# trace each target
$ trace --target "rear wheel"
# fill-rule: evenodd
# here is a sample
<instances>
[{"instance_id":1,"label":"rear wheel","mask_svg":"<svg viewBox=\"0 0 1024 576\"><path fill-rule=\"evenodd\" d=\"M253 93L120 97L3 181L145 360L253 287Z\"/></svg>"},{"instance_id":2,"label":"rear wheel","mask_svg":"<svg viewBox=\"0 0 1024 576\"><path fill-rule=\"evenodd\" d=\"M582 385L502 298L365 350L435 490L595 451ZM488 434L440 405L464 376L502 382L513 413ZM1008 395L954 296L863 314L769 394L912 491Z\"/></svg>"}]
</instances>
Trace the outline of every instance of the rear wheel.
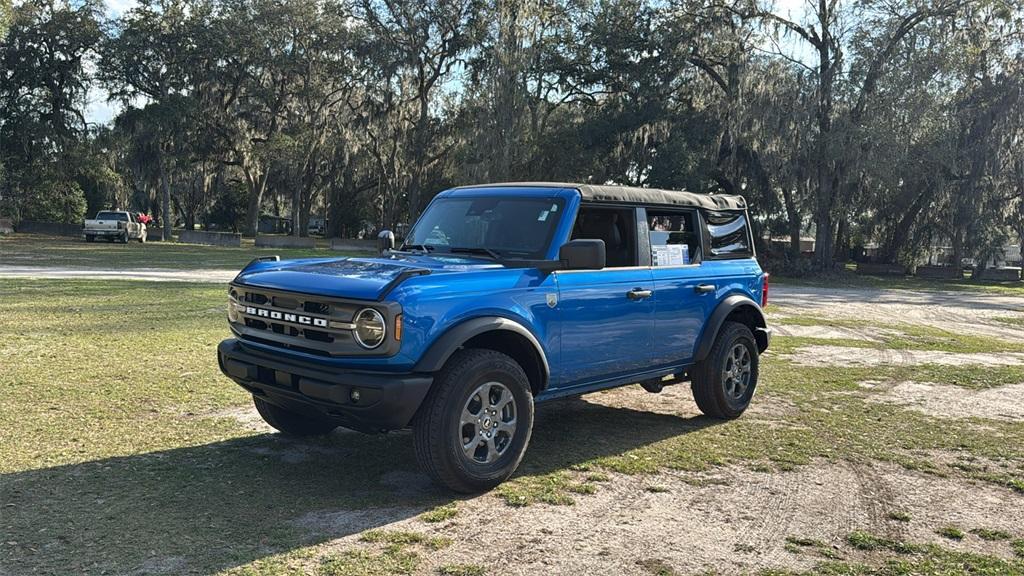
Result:
<instances>
[{"instance_id":1,"label":"rear wheel","mask_svg":"<svg viewBox=\"0 0 1024 576\"><path fill-rule=\"evenodd\" d=\"M129 243L128 242L128 233L126 232L121 235L119 239L120 243L125 244Z\"/></svg>"},{"instance_id":2,"label":"rear wheel","mask_svg":"<svg viewBox=\"0 0 1024 576\"><path fill-rule=\"evenodd\" d=\"M533 398L528 379L520 365L507 355L491 350L468 349L456 352L438 375L413 424L415 453L422 468L438 483L457 492L470 493L483 491L494 487L510 477L519 465L530 439L534 413Z\"/></svg>"},{"instance_id":3,"label":"rear wheel","mask_svg":"<svg viewBox=\"0 0 1024 576\"><path fill-rule=\"evenodd\" d=\"M268 402L257 396L253 396L254 403L258 412L265 422L284 434L298 437L326 435L338 427L329 421L292 412Z\"/></svg>"},{"instance_id":4,"label":"rear wheel","mask_svg":"<svg viewBox=\"0 0 1024 576\"><path fill-rule=\"evenodd\" d=\"M85 237L85 241L90 243L95 241L95 235L86 235Z\"/></svg>"},{"instance_id":5,"label":"rear wheel","mask_svg":"<svg viewBox=\"0 0 1024 576\"><path fill-rule=\"evenodd\" d=\"M746 325L736 322L726 322L722 327L708 356L693 368L691 385L694 397L699 409L707 416L723 419L731 419L739 417L749 406L757 385L759 360L758 350L753 334Z\"/></svg>"}]
</instances>

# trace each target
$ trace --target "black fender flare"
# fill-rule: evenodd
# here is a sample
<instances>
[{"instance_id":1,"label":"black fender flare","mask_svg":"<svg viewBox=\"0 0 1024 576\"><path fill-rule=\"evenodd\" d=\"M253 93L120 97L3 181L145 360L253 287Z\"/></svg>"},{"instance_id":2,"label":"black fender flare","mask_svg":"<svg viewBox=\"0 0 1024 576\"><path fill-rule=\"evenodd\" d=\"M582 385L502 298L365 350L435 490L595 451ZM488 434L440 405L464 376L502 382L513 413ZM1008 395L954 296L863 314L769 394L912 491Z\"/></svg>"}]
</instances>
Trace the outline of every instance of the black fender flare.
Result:
<instances>
[{"instance_id":1,"label":"black fender flare","mask_svg":"<svg viewBox=\"0 0 1024 576\"><path fill-rule=\"evenodd\" d=\"M542 379L539 390L545 389L550 378L550 367L543 348L535 336L528 329L518 322L502 317L490 316L469 319L461 322L451 327L439 338L434 341L413 368L414 372L435 372L441 369L450 357L470 339L481 334L494 331L508 331L523 337L530 343L540 362Z\"/></svg>"},{"instance_id":2,"label":"black fender flare","mask_svg":"<svg viewBox=\"0 0 1024 576\"><path fill-rule=\"evenodd\" d=\"M734 294L727 297L720 302L705 324L705 329L700 339L694 355L694 363L704 360L710 352L716 338L727 317L735 311L742 309L753 317L755 325L753 332L759 348L762 352L767 346L768 334L766 328L767 326L763 311L758 303L747 296L739 294Z\"/></svg>"}]
</instances>

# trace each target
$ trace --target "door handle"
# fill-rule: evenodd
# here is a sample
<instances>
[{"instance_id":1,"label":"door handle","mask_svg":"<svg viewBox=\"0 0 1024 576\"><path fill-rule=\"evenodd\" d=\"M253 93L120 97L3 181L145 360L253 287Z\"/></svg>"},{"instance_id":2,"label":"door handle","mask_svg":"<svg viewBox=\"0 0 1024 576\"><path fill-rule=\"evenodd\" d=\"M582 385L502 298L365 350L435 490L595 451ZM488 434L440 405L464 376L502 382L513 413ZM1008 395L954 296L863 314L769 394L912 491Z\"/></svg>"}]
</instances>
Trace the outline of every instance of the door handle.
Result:
<instances>
[{"instance_id":1,"label":"door handle","mask_svg":"<svg viewBox=\"0 0 1024 576\"><path fill-rule=\"evenodd\" d=\"M650 297L652 294L652 290L644 290L639 288L635 288L627 292L627 297L631 300L639 300Z\"/></svg>"},{"instance_id":2,"label":"door handle","mask_svg":"<svg viewBox=\"0 0 1024 576\"><path fill-rule=\"evenodd\" d=\"M695 287L695 291L700 294L706 293L710 293L715 291L715 286L711 284L700 284Z\"/></svg>"}]
</instances>

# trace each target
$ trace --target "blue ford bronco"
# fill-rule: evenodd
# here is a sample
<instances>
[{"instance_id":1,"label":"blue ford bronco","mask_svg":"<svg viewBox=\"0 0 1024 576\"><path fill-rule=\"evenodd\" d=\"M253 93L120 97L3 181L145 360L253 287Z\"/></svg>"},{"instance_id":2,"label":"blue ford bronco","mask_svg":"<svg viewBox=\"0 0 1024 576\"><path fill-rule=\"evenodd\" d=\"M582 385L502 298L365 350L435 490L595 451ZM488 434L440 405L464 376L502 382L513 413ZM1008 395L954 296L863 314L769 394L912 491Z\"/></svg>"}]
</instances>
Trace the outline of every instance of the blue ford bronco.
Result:
<instances>
[{"instance_id":1,"label":"blue ford bronco","mask_svg":"<svg viewBox=\"0 0 1024 576\"><path fill-rule=\"evenodd\" d=\"M735 419L748 407L757 385L759 354L768 347L771 334L762 311L768 297L768 277L756 262L745 200L741 197L609 186L550 183L517 183L453 188L437 195L395 250L393 236L382 234L382 255L375 258L259 259L246 266L230 284L228 316L233 337L218 345L220 370L252 394L257 409L266 422L283 433L297 436L326 434L340 426L371 433L412 427L416 456L422 468L437 482L459 492L483 491L507 479L517 467L531 438L535 403L635 383L654 393L667 384L689 381L698 408L710 418Z\"/></svg>"}]
</instances>

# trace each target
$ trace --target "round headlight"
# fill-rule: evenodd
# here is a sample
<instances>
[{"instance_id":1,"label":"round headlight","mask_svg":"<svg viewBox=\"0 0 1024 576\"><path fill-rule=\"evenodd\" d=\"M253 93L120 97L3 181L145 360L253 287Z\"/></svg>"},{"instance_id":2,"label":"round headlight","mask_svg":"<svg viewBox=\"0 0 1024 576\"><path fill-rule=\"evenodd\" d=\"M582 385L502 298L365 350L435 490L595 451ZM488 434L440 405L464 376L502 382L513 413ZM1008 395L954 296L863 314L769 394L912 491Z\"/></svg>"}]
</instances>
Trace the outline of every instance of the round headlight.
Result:
<instances>
[{"instance_id":1,"label":"round headlight","mask_svg":"<svg viewBox=\"0 0 1024 576\"><path fill-rule=\"evenodd\" d=\"M237 304L235 291L232 290L229 294L229 298L228 305L227 309L229 322L238 322Z\"/></svg>"},{"instance_id":2,"label":"round headlight","mask_svg":"<svg viewBox=\"0 0 1024 576\"><path fill-rule=\"evenodd\" d=\"M378 347L384 341L386 334L386 324L384 318L377 310L370 308L366 308L359 311L356 315L354 321L355 326L354 335L357 342L364 348L371 349Z\"/></svg>"}]
</instances>

